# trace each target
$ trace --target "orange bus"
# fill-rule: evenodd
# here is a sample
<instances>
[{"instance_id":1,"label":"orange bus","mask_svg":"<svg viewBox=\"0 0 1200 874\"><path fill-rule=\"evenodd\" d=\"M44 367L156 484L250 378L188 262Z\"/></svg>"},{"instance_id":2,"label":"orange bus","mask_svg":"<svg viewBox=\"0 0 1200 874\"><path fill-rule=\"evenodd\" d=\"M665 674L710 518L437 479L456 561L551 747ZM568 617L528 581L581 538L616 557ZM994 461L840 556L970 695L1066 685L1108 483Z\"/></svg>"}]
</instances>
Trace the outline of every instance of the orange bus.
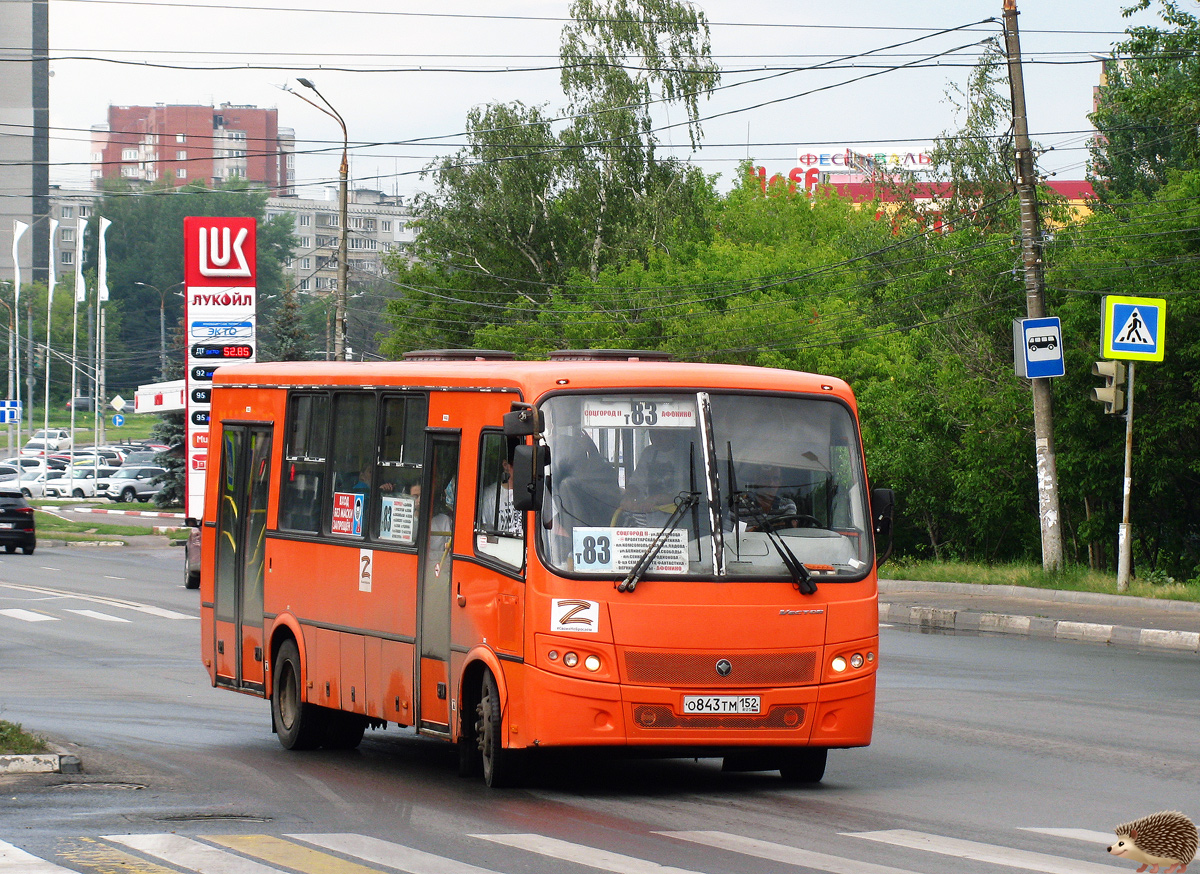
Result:
<instances>
[{"instance_id":1,"label":"orange bus","mask_svg":"<svg viewBox=\"0 0 1200 874\"><path fill-rule=\"evenodd\" d=\"M213 378L205 503L201 529L202 658L215 686L270 699L273 730L286 748L354 748L368 729L394 724L458 744L461 768L494 786L518 781L524 761L536 749L599 748L652 756L722 757L728 770L779 770L786 780L814 782L824 775L828 749L864 746L871 741L878 660L876 537L890 539L891 491L868 489L853 392L837 378L782 370L675 362L658 353L594 350L553 354L548 362L516 361L508 352L411 352L403 362L249 364L219 368Z\"/></svg>"}]
</instances>

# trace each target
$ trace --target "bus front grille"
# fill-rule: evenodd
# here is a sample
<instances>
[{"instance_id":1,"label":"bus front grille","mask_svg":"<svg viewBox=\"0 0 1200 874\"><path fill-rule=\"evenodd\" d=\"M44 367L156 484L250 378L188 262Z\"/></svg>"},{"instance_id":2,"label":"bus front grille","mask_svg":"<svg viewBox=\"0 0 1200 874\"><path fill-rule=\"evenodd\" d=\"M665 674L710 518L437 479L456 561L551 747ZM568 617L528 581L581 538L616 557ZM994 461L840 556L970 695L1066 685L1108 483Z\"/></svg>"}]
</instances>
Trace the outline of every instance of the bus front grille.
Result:
<instances>
[{"instance_id":1,"label":"bus front grille","mask_svg":"<svg viewBox=\"0 0 1200 874\"><path fill-rule=\"evenodd\" d=\"M627 650L624 654L626 681L633 684L678 687L682 686L723 687L773 687L809 684L816 680L817 657L814 651L788 652L737 653L722 657L712 653L697 653Z\"/></svg>"},{"instance_id":2,"label":"bus front grille","mask_svg":"<svg viewBox=\"0 0 1200 874\"><path fill-rule=\"evenodd\" d=\"M646 729L798 729L804 725L805 711L803 707L794 705L773 706L766 715L677 714L671 707L663 705L639 704L633 706L634 722L638 727Z\"/></svg>"}]
</instances>

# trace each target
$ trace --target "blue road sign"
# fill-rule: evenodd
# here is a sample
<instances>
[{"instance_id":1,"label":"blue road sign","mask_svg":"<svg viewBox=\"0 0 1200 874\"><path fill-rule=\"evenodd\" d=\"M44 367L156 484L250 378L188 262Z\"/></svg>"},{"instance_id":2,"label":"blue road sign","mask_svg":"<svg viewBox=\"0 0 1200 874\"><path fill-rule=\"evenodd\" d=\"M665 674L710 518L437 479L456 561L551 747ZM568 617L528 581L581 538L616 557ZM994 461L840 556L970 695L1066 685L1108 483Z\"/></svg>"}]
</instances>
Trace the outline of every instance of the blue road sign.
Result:
<instances>
[{"instance_id":1,"label":"blue road sign","mask_svg":"<svg viewBox=\"0 0 1200 874\"><path fill-rule=\"evenodd\" d=\"M1065 372L1061 326L1059 317L1014 320L1014 365L1017 375L1029 378L1043 378L1063 376Z\"/></svg>"},{"instance_id":2,"label":"blue road sign","mask_svg":"<svg viewBox=\"0 0 1200 874\"><path fill-rule=\"evenodd\" d=\"M22 402L17 400L6 399L0 401L0 424L16 424L22 421Z\"/></svg>"},{"instance_id":3,"label":"blue road sign","mask_svg":"<svg viewBox=\"0 0 1200 874\"><path fill-rule=\"evenodd\" d=\"M1163 361L1165 353L1166 313L1166 300L1107 295L1102 300L1102 354L1104 358L1141 361Z\"/></svg>"},{"instance_id":4,"label":"blue road sign","mask_svg":"<svg viewBox=\"0 0 1200 874\"><path fill-rule=\"evenodd\" d=\"M112 419L112 422L115 427L120 427L124 425L125 420L123 415L119 414L115 414Z\"/></svg>"}]
</instances>

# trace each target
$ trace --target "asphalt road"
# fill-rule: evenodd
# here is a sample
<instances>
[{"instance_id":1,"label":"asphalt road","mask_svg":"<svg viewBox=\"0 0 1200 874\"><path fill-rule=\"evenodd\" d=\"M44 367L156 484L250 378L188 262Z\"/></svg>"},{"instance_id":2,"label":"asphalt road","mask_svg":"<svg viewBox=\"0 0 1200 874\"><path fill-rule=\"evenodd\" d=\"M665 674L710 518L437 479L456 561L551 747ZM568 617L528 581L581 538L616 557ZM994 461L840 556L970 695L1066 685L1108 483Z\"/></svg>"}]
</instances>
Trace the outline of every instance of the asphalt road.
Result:
<instances>
[{"instance_id":1,"label":"asphalt road","mask_svg":"<svg viewBox=\"0 0 1200 874\"><path fill-rule=\"evenodd\" d=\"M1138 650L1032 637L883 630L876 735L871 748L832 752L825 782L809 788L787 787L773 774L726 774L714 760L608 761L593 757L545 758L525 788L500 792L458 777L451 749L397 730L370 732L359 751L296 753L283 750L270 732L267 702L212 689L199 661L197 593L182 588L179 550L58 549L0 558L0 716L52 736L83 759L84 774L0 777L0 873L220 871L261 874L274 870L358 874L396 869L422 874L626 872L633 874L826 871L856 874L1041 871L1051 874L1103 874L1136 868L1104 854L1114 825L1165 808L1200 816L1200 677L1195 654Z\"/></svg>"}]
</instances>

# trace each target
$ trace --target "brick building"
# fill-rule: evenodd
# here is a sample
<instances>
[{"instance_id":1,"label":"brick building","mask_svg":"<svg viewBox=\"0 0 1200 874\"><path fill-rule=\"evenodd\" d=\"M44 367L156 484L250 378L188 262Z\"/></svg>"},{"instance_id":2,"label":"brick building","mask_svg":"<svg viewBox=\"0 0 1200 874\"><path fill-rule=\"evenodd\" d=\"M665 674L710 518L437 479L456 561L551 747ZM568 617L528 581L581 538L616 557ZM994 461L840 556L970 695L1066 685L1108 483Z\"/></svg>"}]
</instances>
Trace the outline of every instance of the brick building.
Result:
<instances>
[{"instance_id":1,"label":"brick building","mask_svg":"<svg viewBox=\"0 0 1200 874\"><path fill-rule=\"evenodd\" d=\"M224 103L218 107L193 105L109 106L108 123L92 127L92 180L119 179L151 183L170 177L178 187L199 179L212 187L235 177L266 186L273 195L292 195L294 182L294 131L278 126L278 110Z\"/></svg>"}]
</instances>

